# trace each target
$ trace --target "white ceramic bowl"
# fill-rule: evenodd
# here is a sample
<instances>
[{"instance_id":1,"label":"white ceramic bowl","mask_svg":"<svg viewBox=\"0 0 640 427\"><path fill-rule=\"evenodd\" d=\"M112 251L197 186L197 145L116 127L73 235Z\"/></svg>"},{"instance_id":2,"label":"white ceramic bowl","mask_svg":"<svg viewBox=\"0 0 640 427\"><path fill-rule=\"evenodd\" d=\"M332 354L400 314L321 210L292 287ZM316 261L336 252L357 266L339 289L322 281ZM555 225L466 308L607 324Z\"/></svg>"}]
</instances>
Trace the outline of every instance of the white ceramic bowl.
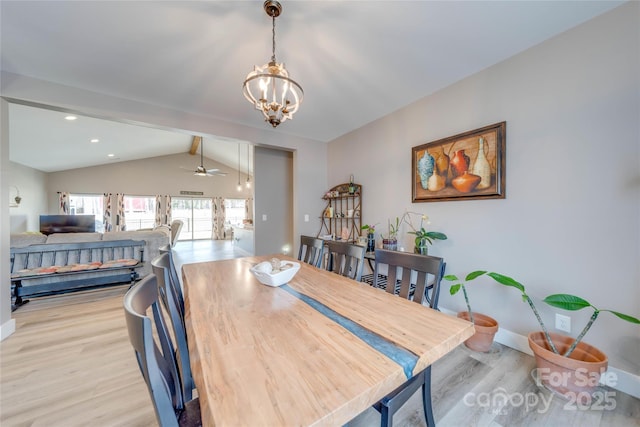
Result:
<instances>
[{"instance_id":1,"label":"white ceramic bowl","mask_svg":"<svg viewBox=\"0 0 640 427\"><path fill-rule=\"evenodd\" d=\"M290 268L280 271L276 273L268 273L255 268L256 266L252 267L250 270L255 277L263 284L274 287L280 286L289 282L293 278L300 268L300 264L296 262L282 261L280 265L286 264L291 266Z\"/></svg>"}]
</instances>

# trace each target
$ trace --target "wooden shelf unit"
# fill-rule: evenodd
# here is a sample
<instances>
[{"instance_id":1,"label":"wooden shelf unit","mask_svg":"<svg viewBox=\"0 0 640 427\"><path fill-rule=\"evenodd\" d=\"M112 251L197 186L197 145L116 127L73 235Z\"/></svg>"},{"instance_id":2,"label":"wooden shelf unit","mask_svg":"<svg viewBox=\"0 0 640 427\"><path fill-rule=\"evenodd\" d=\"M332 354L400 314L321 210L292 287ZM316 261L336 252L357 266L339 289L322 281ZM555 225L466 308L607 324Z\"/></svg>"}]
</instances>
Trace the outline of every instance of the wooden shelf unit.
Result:
<instances>
[{"instance_id":1,"label":"wooden shelf unit","mask_svg":"<svg viewBox=\"0 0 640 427\"><path fill-rule=\"evenodd\" d=\"M325 208L321 214L321 228L316 236L333 235L335 240L341 240L343 227L348 229L348 237L347 241L355 243L360 235L361 227L362 207L362 186L354 183L344 183L333 187L323 196L323 200L327 201ZM347 216L349 209L353 211L352 216ZM352 192L350 192L350 187L353 187ZM328 216L331 211L332 215Z\"/></svg>"}]
</instances>

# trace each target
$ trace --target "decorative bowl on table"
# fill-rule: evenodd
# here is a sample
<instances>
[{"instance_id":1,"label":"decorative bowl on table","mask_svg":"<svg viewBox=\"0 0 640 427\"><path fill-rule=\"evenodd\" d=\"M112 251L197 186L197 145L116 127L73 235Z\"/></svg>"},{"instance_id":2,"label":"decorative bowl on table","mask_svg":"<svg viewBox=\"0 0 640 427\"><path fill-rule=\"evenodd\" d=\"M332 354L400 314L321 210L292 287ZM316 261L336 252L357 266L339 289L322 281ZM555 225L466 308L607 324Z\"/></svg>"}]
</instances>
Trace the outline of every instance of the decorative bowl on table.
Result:
<instances>
[{"instance_id":1,"label":"decorative bowl on table","mask_svg":"<svg viewBox=\"0 0 640 427\"><path fill-rule=\"evenodd\" d=\"M280 286L289 282L293 278L300 268L300 264L296 262L286 261L281 261L274 259L270 262L262 262L253 266L250 270L253 275L263 284L274 287Z\"/></svg>"}]
</instances>

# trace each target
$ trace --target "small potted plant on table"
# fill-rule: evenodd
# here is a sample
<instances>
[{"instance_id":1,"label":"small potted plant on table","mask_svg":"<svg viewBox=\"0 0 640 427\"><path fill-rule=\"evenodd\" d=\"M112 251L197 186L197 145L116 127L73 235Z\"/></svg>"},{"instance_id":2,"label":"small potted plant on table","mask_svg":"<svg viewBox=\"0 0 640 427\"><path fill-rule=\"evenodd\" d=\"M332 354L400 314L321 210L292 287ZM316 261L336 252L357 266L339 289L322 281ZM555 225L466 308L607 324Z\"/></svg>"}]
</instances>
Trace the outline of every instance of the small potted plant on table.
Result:
<instances>
[{"instance_id":1,"label":"small potted plant on table","mask_svg":"<svg viewBox=\"0 0 640 427\"><path fill-rule=\"evenodd\" d=\"M407 218L406 222L412 230L407 233L415 235L414 244L414 252L419 254L426 255L428 254L428 245L433 243L433 240L445 240L448 238L444 233L426 230L424 224L430 224L428 216L424 214L421 215L420 224L418 228L414 227L409 216L413 212L406 212L404 218Z\"/></svg>"},{"instance_id":2,"label":"small potted plant on table","mask_svg":"<svg viewBox=\"0 0 640 427\"><path fill-rule=\"evenodd\" d=\"M589 307L593 309L593 314L576 339L560 334L548 332L542 319L532 300L527 294L523 285L510 277L493 272L487 274L500 284L517 289L521 292L523 300L527 302L534 313L543 331L530 332L528 336L529 345L535 356L537 367L538 380L549 389L568 398L590 398L592 392L598 384L600 376L607 369L608 359L605 353L595 347L583 342L582 339L589 330L601 312L608 312L621 319L634 324L640 324L640 319L612 310L599 309L584 299L573 295L565 294L555 294L547 296L543 301L551 306L567 310L574 311Z\"/></svg>"},{"instance_id":3,"label":"small potted plant on table","mask_svg":"<svg viewBox=\"0 0 640 427\"><path fill-rule=\"evenodd\" d=\"M493 344L494 337L497 332L499 327L497 321L489 316L482 314L473 312L471 308L466 288L464 283L475 279L487 273L488 272L479 270L469 273L463 281L455 275L451 274L443 277L446 281L456 282L450 286L450 294L454 295L461 290L467 307L467 311L459 312L457 316L474 324L475 334L464 342L465 346L472 350L480 352L488 352Z\"/></svg>"}]
</instances>

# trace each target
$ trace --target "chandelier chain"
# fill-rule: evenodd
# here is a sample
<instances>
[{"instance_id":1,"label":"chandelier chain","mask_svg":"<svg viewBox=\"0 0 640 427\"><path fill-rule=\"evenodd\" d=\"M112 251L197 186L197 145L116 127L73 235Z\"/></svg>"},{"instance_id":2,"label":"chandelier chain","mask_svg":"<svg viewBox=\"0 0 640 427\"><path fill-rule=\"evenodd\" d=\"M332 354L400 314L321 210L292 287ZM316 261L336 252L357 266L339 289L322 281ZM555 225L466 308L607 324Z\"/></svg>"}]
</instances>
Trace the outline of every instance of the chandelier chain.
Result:
<instances>
[{"instance_id":1,"label":"chandelier chain","mask_svg":"<svg viewBox=\"0 0 640 427\"><path fill-rule=\"evenodd\" d=\"M275 35L275 16L272 16L272 56L271 60L272 62L276 62L275 51L276 46Z\"/></svg>"}]
</instances>

